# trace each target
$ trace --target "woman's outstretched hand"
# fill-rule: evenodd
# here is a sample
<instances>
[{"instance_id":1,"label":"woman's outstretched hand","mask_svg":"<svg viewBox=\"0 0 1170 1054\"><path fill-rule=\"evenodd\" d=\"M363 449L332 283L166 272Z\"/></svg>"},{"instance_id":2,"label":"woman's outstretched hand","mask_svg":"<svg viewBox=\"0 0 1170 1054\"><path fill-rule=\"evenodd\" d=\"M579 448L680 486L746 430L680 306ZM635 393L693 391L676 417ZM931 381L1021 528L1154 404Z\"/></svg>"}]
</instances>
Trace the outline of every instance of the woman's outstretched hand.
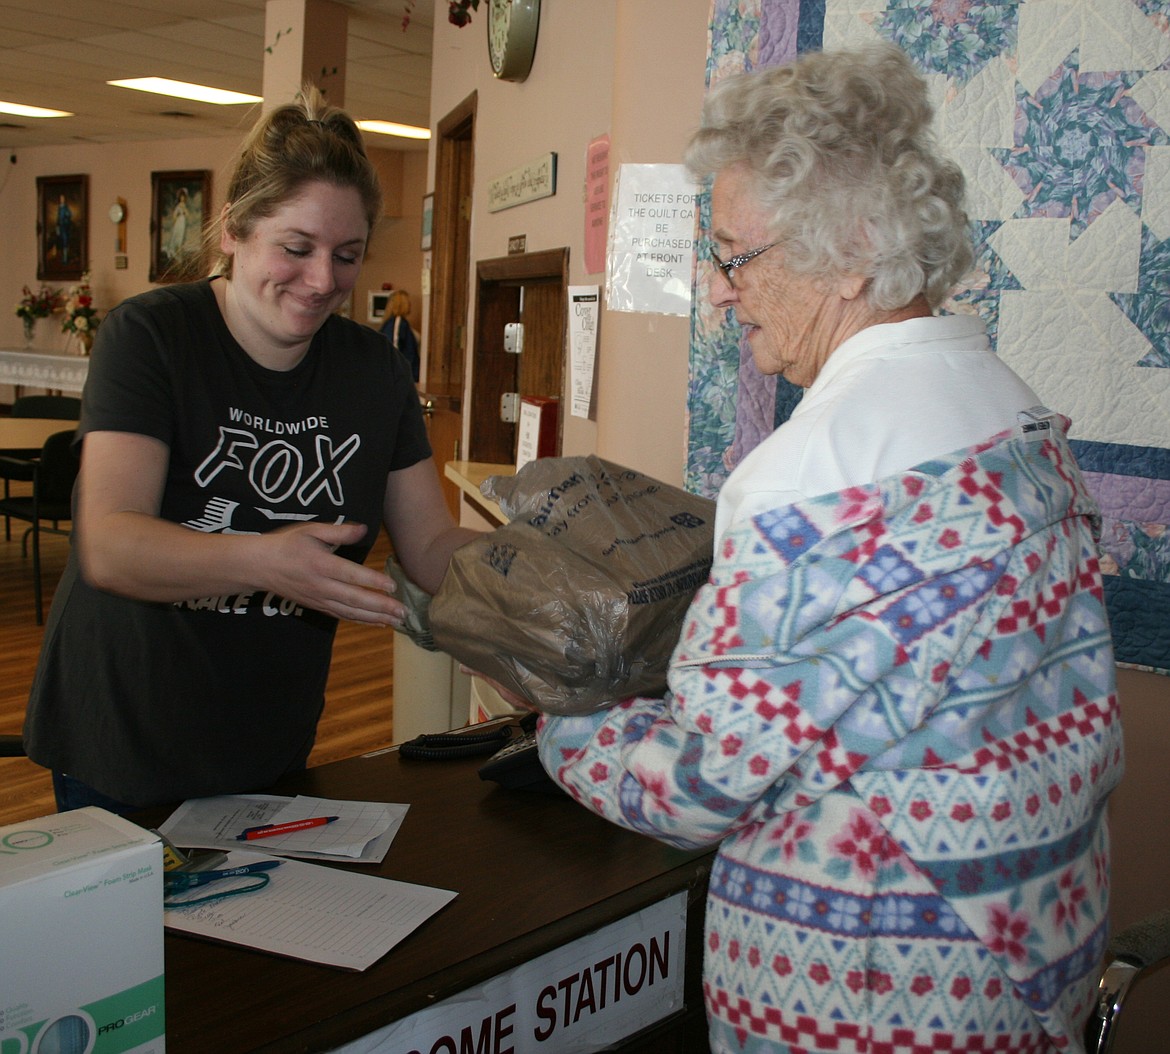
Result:
<instances>
[{"instance_id":1,"label":"woman's outstretched hand","mask_svg":"<svg viewBox=\"0 0 1170 1054\"><path fill-rule=\"evenodd\" d=\"M302 605L342 619L376 625L401 625L405 616L404 604L394 598L395 584L390 576L374 569L337 556L336 551L339 547L358 543L366 533L366 525L358 523L329 524L309 521L262 536L268 550L266 585L281 596Z\"/></svg>"}]
</instances>

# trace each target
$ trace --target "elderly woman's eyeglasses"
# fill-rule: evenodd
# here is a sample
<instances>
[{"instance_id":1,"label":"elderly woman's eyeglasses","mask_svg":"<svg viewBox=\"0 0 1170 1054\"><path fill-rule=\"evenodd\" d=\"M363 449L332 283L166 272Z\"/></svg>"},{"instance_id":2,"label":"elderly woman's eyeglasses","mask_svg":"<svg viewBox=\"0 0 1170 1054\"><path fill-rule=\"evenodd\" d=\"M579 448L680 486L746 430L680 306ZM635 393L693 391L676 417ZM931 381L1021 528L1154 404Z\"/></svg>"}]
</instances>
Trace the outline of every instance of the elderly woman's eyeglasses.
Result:
<instances>
[{"instance_id":1,"label":"elderly woman's eyeglasses","mask_svg":"<svg viewBox=\"0 0 1170 1054\"><path fill-rule=\"evenodd\" d=\"M710 254L717 267L723 274L732 290L737 288L734 278L736 271L743 267L746 263L762 254L772 247L777 243L768 243L768 244L734 256L724 261L712 250Z\"/></svg>"}]
</instances>

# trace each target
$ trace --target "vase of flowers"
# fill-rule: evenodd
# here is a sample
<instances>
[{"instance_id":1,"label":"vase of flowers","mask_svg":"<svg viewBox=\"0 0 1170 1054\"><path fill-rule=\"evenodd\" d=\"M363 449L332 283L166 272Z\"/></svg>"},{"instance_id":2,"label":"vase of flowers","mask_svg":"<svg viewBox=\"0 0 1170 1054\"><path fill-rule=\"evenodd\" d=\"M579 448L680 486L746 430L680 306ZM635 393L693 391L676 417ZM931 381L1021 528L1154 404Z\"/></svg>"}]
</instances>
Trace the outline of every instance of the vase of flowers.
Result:
<instances>
[{"instance_id":1,"label":"vase of flowers","mask_svg":"<svg viewBox=\"0 0 1170 1054\"><path fill-rule=\"evenodd\" d=\"M21 298L18 302L15 313L22 321L26 349L31 346L35 329L35 324L38 319L47 317L58 307L59 291L42 285L35 292L26 284L23 288Z\"/></svg>"},{"instance_id":2,"label":"vase of flowers","mask_svg":"<svg viewBox=\"0 0 1170 1054\"><path fill-rule=\"evenodd\" d=\"M84 356L89 354L100 321L94 303L94 299L89 282L89 276L86 272L79 283L71 288L65 301L62 322L62 330L77 340Z\"/></svg>"}]
</instances>

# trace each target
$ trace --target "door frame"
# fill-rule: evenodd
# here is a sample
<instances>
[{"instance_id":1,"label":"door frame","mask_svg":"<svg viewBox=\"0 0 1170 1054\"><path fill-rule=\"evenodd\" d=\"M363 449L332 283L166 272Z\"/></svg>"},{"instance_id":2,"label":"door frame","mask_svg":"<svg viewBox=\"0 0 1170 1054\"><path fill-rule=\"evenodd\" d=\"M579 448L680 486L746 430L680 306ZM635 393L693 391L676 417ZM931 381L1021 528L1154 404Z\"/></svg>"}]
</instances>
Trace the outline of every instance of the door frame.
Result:
<instances>
[{"instance_id":1,"label":"door frame","mask_svg":"<svg viewBox=\"0 0 1170 1054\"><path fill-rule=\"evenodd\" d=\"M470 277L471 197L473 188L477 95L474 91L437 123L437 133L430 291L423 404L436 468L447 505L457 522L459 517L461 491L445 474L446 462L461 459L463 428L463 387L466 374L466 338Z\"/></svg>"},{"instance_id":2,"label":"door frame","mask_svg":"<svg viewBox=\"0 0 1170 1054\"><path fill-rule=\"evenodd\" d=\"M558 396L557 454L561 452L568 372L565 368L569 272L569 248L563 247L478 261L476 265L476 307L469 406L468 460L506 465L514 460L517 425L500 420L500 396L507 391L518 391L520 395ZM525 351L520 354L530 357L523 366L504 350L504 323L511 321L526 322ZM527 318L520 317L521 296L528 287L530 299L539 285L544 309L538 314L526 311Z\"/></svg>"},{"instance_id":3,"label":"door frame","mask_svg":"<svg viewBox=\"0 0 1170 1054\"><path fill-rule=\"evenodd\" d=\"M437 131L430 297L425 389L429 395L459 400L462 396L465 373L467 316L469 300L470 240L477 94L473 92L438 122Z\"/></svg>"}]
</instances>

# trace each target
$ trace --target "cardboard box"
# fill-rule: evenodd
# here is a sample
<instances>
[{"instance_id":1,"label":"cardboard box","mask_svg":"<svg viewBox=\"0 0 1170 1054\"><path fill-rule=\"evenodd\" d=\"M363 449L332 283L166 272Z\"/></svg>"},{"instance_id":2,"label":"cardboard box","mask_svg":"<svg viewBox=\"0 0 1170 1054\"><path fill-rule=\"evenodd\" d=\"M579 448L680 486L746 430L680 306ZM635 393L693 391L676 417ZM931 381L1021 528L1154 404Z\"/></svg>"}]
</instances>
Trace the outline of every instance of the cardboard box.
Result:
<instances>
[{"instance_id":1,"label":"cardboard box","mask_svg":"<svg viewBox=\"0 0 1170 1054\"><path fill-rule=\"evenodd\" d=\"M165 1048L162 845L157 835L100 808L83 808L0 828L0 1054L132 1054L161 1054Z\"/></svg>"}]
</instances>

